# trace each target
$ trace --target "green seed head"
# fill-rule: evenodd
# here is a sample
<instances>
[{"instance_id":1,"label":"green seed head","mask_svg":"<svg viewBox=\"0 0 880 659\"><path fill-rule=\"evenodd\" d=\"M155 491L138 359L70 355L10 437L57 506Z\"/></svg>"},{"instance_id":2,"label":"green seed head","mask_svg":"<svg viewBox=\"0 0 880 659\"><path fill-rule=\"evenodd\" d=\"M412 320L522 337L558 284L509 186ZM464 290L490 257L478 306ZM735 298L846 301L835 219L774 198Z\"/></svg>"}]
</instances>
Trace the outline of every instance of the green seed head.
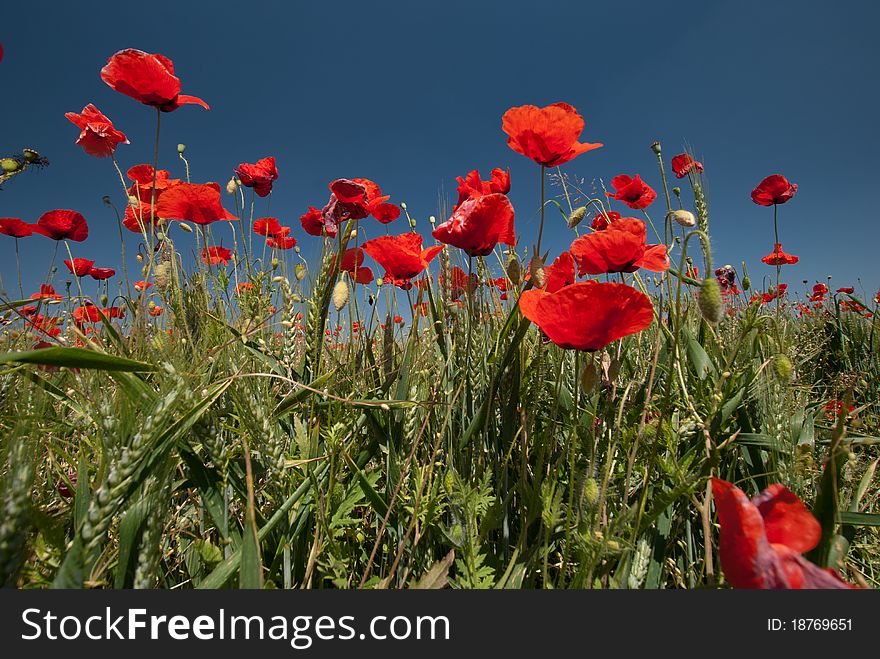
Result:
<instances>
[{"instance_id":1,"label":"green seed head","mask_svg":"<svg viewBox=\"0 0 880 659\"><path fill-rule=\"evenodd\" d=\"M186 145L182 143L177 144L177 149L178 153L182 155L185 151L186 147Z\"/></svg>"}]
</instances>

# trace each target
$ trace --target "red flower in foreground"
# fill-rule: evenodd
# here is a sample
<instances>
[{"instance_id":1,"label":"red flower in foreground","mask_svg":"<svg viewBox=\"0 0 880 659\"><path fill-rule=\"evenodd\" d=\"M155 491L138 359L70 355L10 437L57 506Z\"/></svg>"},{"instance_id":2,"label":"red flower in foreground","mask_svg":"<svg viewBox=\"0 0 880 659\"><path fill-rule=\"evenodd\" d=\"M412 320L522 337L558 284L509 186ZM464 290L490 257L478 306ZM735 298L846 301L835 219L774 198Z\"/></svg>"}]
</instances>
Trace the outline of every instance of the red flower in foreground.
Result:
<instances>
[{"instance_id":1,"label":"red flower in foreground","mask_svg":"<svg viewBox=\"0 0 880 659\"><path fill-rule=\"evenodd\" d=\"M339 270L341 272L347 272L355 283L364 284L370 284L374 279L374 274L370 268L366 267L361 267L365 257L363 250L360 248L349 248L343 254ZM335 255L332 262L335 264ZM331 264L331 271L333 267Z\"/></svg>"},{"instance_id":2,"label":"red flower in foreground","mask_svg":"<svg viewBox=\"0 0 880 659\"><path fill-rule=\"evenodd\" d=\"M87 104L79 114L71 112L66 113L65 117L77 126L81 131L76 143L82 147L87 154L97 157L106 157L112 155L120 143L129 144L127 137L121 132L116 130L111 120L104 115L92 104Z\"/></svg>"},{"instance_id":3,"label":"red flower in foreground","mask_svg":"<svg viewBox=\"0 0 880 659\"><path fill-rule=\"evenodd\" d=\"M577 238L571 245L571 253L578 265L579 275L621 272L633 272L640 268L656 272L662 272L668 269L670 264L664 245L646 245L646 224L637 218L621 218L612 223L604 230L586 234Z\"/></svg>"},{"instance_id":4,"label":"red flower in foreground","mask_svg":"<svg viewBox=\"0 0 880 659\"><path fill-rule=\"evenodd\" d=\"M780 243L775 243L773 252L765 256L761 259L765 264L777 266L798 263L799 257L785 253L782 249Z\"/></svg>"},{"instance_id":5,"label":"red flower in foreground","mask_svg":"<svg viewBox=\"0 0 880 659\"><path fill-rule=\"evenodd\" d=\"M202 250L201 255L202 262L208 265L218 265L216 264L228 265L233 253L227 248L220 246L211 246Z\"/></svg>"},{"instance_id":6,"label":"red flower in foreground","mask_svg":"<svg viewBox=\"0 0 880 659\"><path fill-rule=\"evenodd\" d=\"M40 284L40 292L35 294L31 295L31 299L44 299L48 300L53 299L62 299L63 295L57 294L54 288L51 284Z\"/></svg>"},{"instance_id":7,"label":"red flower in foreground","mask_svg":"<svg viewBox=\"0 0 880 659\"><path fill-rule=\"evenodd\" d=\"M485 195L496 193L507 194L510 190L510 176L509 172L496 167L491 172L491 178L487 181L482 180L478 170L474 170L468 173L466 177L457 176L459 199L453 208L453 212L465 201L469 199L475 199Z\"/></svg>"},{"instance_id":8,"label":"red flower in foreground","mask_svg":"<svg viewBox=\"0 0 880 659\"><path fill-rule=\"evenodd\" d=\"M422 238L421 234L409 232L396 236L384 236L367 241L362 246L363 250L382 266L393 279L409 280L421 273L443 248L442 244L422 249Z\"/></svg>"},{"instance_id":9,"label":"red flower in foreground","mask_svg":"<svg viewBox=\"0 0 880 659\"><path fill-rule=\"evenodd\" d=\"M110 278L115 275L115 270L111 268L97 268L93 267L89 269L87 274L91 277L96 280L105 280Z\"/></svg>"},{"instance_id":10,"label":"red flower in foreground","mask_svg":"<svg viewBox=\"0 0 880 659\"><path fill-rule=\"evenodd\" d=\"M280 236L271 237L266 240L268 246L277 249L288 250L293 248L296 244L295 238L284 235L278 235Z\"/></svg>"},{"instance_id":11,"label":"red flower in foreground","mask_svg":"<svg viewBox=\"0 0 880 659\"><path fill-rule=\"evenodd\" d=\"M72 262L69 260L64 260L63 262L70 272L78 277L83 277L88 274L94 264L94 261L83 258L75 258Z\"/></svg>"},{"instance_id":12,"label":"red flower in foreground","mask_svg":"<svg viewBox=\"0 0 880 659\"><path fill-rule=\"evenodd\" d=\"M162 193L157 203L156 214L163 219L170 219L186 221L202 225L206 225L221 220L235 220L239 219L224 209L221 204L220 188L217 183L198 184L180 183Z\"/></svg>"},{"instance_id":13,"label":"red flower in foreground","mask_svg":"<svg viewBox=\"0 0 880 659\"><path fill-rule=\"evenodd\" d=\"M548 293L553 293L575 282L575 260L570 252L564 251L553 262L550 266L545 267L544 285L543 290Z\"/></svg>"},{"instance_id":14,"label":"red flower in foreground","mask_svg":"<svg viewBox=\"0 0 880 659\"><path fill-rule=\"evenodd\" d=\"M569 285L551 294L534 288L523 292L519 299L519 306L524 316L537 325L546 334L548 338L560 347L586 351L600 350L613 341L646 329L653 321L653 307L648 297L630 286L616 283L602 283L590 280Z\"/></svg>"},{"instance_id":15,"label":"red flower in foreground","mask_svg":"<svg viewBox=\"0 0 880 659\"><path fill-rule=\"evenodd\" d=\"M260 218L253 221L253 229L254 233L267 237L276 237L289 235L290 231L290 227L282 227L277 219L271 218Z\"/></svg>"},{"instance_id":16,"label":"red flower in foreground","mask_svg":"<svg viewBox=\"0 0 880 659\"><path fill-rule=\"evenodd\" d=\"M33 227L34 232L41 234L55 240L71 240L77 242L83 242L88 236L88 227L85 219L79 212L63 209L45 212Z\"/></svg>"},{"instance_id":17,"label":"red flower in foreground","mask_svg":"<svg viewBox=\"0 0 880 659\"><path fill-rule=\"evenodd\" d=\"M449 219L435 228L432 234L439 241L462 249L471 256L484 256L490 254L498 242L514 246L516 242L514 227L514 209L507 197L501 193L493 193L476 198L468 199L461 203Z\"/></svg>"},{"instance_id":18,"label":"red flower in foreground","mask_svg":"<svg viewBox=\"0 0 880 659\"><path fill-rule=\"evenodd\" d=\"M322 237L325 227L322 211L315 208L310 206L308 211L299 218L304 230L310 235ZM331 237L335 237L337 232L335 224L328 228L327 235Z\"/></svg>"},{"instance_id":19,"label":"red flower in foreground","mask_svg":"<svg viewBox=\"0 0 880 659\"><path fill-rule=\"evenodd\" d=\"M135 49L126 49L113 54L101 71L101 79L113 89L146 105L155 107L164 112L172 112L184 104L198 104L206 109L210 108L202 99L192 96L180 94L181 82L175 75L172 61L161 54L151 54Z\"/></svg>"},{"instance_id":20,"label":"red flower in foreground","mask_svg":"<svg viewBox=\"0 0 880 659\"><path fill-rule=\"evenodd\" d=\"M31 236L34 229L33 225L24 222L18 218L0 218L0 234L16 238L21 238Z\"/></svg>"},{"instance_id":21,"label":"red flower in foreground","mask_svg":"<svg viewBox=\"0 0 880 659\"><path fill-rule=\"evenodd\" d=\"M244 163L240 164L236 170L236 174L239 178L243 186L253 188L256 194L261 197L266 197L272 190L273 183L278 177L278 172L274 157L266 157L253 164Z\"/></svg>"},{"instance_id":22,"label":"red flower in foreground","mask_svg":"<svg viewBox=\"0 0 880 659\"><path fill-rule=\"evenodd\" d=\"M554 167L568 162L583 153L604 146L600 143L579 143L578 140L585 124L582 116L571 105L560 102L541 108L531 105L509 108L502 117L502 129L508 136L508 146L515 151L546 167Z\"/></svg>"},{"instance_id":23,"label":"red flower in foreground","mask_svg":"<svg viewBox=\"0 0 880 659\"><path fill-rule=\"evenodd\" d=\"M783 204L792 198L797 191L798 187L797 184L790 183L783 175L775 174L764 178L751 193L751 197L754 203L764 206L770 206L776 204Z\"/></svg>"},{"instance_id":24,"label":"red flower in foreground","mask_svg":"<svg viewBox=\"0 0 880 659\"><path fill-rule=\"evenodd\" d=\"M671 166L676 178L680 179L686 176L694 169L701 173L704 171L703 165L699 162L694 160L692 156L686 153L675 155L672 159Z\"/></svg>"},{"instance_id":25,"label":"red flower in foreground","mask_svg":"<svg viewBox=\"0 0 880 659\"><path fill-rule=\"evenodd\" d=\"M738 487L724 480L713 478L712 485L720 526L719 552L722 568L727 579L735 588L780 589L852 588L831 570L820 568L800 555L817 545L821 537L821 525L796 495L780 484L773 484L750 501Z\"/></svg>"},{"instance_id":26,"label":"red flower in foreground","mask_svg":"<svg viewBox=\"0 0 880 659\"><path fill-rule=\"evenodd\" d=\"M634 179L627 175L619 175L613 178L611 184L616 193L607 192L606 195L622 202L631 208L636 209L643 209L648 207L656 198L657 194L653 189L641 180L637 173Z\"/></svg>"},{"instance_id":27,"label":"red flower in foreground","mask_svg":"<svg viewBox=\"0 0 880 659\"><path fill-rule=\"evenodd\" d=\"M377 211L378 207L386 202L391 198L382 194L380 187L374 182L368 179L360 178L352 179L338 179L330 183L331 196L322 211L323 219L328 235L335 235L337 225L350 220L357 220L365 218ZM393 210L384 208L378 211L377 219L382 218L392 222Z\"/></svg>"}]
</instances>

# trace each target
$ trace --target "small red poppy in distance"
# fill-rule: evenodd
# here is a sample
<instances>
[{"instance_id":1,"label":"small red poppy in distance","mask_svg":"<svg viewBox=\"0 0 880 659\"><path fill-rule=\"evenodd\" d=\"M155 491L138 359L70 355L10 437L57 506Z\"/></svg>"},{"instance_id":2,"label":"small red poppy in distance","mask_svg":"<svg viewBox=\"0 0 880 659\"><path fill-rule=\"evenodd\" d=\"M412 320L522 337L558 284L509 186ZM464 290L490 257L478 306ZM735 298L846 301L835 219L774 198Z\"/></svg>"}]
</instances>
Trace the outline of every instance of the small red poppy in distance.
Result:
<instances>
[{"instance_id":1,"label":"small red poppy in distance","mask_svg":"<svg viewBox=\"0 0 880 659\"><path fill-rule=\"evenodd\" d=\"M501 193L493 193L475 198L468 199L461 203L449 219L436 227L432 233L433 237L441 242L461 248L471 256L484 256L490 254L498 242L513 246L516 242L514 226L514 209L507 197Z\"/></svg>"},{"instance_id":2,"label":"small red poppy in distance","mask_svg":"<svg viewBox=\"0 0 880 659\"><path fill-rule=\"evenodd\" d=\"M89 269L87 274L92 278L99 281L109 279L115 275L115 270L111 268L99 268L93 267Z\"/></svg>"},{"instance_id":3,"label":"small red poppy in distance","mask_svg":"<svg viewBox=\"0 0 880 659\"><path fill-rule=\"evenodd\" d=\"M791 199L796 193L798 188L797 184L791 183L783 176L778 174L774 174L763 179L751 193L751 197L754 203L764 206L768 206L785 203Z\"/></svg>"},{"instance_id":4,"label":"small red poppy in distance","mask_svg":"<svg viewBox=\"0 0 880 659\"><path fill-rule=\"evenodd\" d=\"M724 480L712 478L712 486L720 527L719 551L722 568L728 581L736 588L765 589L852 588L829 569L822 569L800 555L814 548L819 542L822 532L820 524L796 495L780 484L773 484L750 501L741 489Z\"/></svg>"},{"instance_id":5,"label":"small red poppy in distance","mask_svg":"<svg viewBox=\"0 0 880 659\"><path fill-rule=\"evenodd\" d=\"M382 224L388 224L399 218L401 211L399 207L394 204L388 203L381 203L374 206L372 212L373 217Z\"/></svg>"},{"instance_id":6,"label":"small red poppy in distance","mask_svg":"<svg viewBox=\"0 0 880 659\"><path fill-rule=\"evenodd\" d=\"M289 235L290 231L290 227L282 227L277 219L271 218L259 218L253 221L253 230L256 234L267 237L276 237Z\"/></svg>"},{"instance_id":7,"label":"small red poppy in distance","mask_svg":"<svg viewBox=\"0 0 880 659\"><path fill-rule=\"evenodd\" d=\"M842 288L838 288L836 292L842 294L850 294L850 295L854 293L854 287L840 287Z\"/></svg>"},{"instance_id":8,"label":"small red poppy in distance","mask_svg":"<svg viewBox=\"0 0 880 659\"><path fill-rule=\"evenodd\" d=\"M284 235L277 236L268 238L266 242L268 246L276 249L289 250L296 246L296 239L292 237Z\"/></svg>"},{"instance_id":9,"label":"small red poppy in distance","mask_svg":"<svg viewBox=\"0 0 880 659\"><path fill-rule=\"evenodd\" d=\"M570 285L551 294L534 288L523 292L519 299L519 306L524 316L537 325L551 341L561 347L585 351L600 350L613 341L646 329L653 321L653 308L648 296L624 284L599 282L591 280Z\"/></svg>"},{"instance_id":10,"label":"small red poppy in distance","mask_svg":"<svg viewBox=\"0 0 880 659\"><path fill-rule=\"evenodd\" d=\"M253 188L256 194L261 197L266 197L272 190L273 183L278 177L278 170L276 164L275 158L270 156L259 160L255 164L241 163L236 170L236 174L239 178L243 186Z\"/></svg>"},{"instance_id":11,"label":"small red poppy in distance","mask_svg":"<svg viewBox=\"0 0 880 659\"><path fill-rule=\"evenodd\" d=\"M542 108L532 105L525 105L508 109L502 117L502 129L508 136L508 146L515 151L546 167L554 167L568 162L583 153L604 146L600 143L579 143L578 140L585 124L583 118L573 106L560 102Z\"/></svg>"},{"instance_id":12,"label":"small red poppy in distance","mask_svg":"<svg viewBox=\"0 0 880 659\"><path fill-rule=\"evenodd\" d=\"M619 272L633 272L640 268L656 272L662 272L668 269L670 265L665 245L646 245L646 224L637 218L619 218L603 230L579 236L571 245L571 253L578 265L579 275L592 274L591 275Z\"/></svg>"},{"instance_id":13,"label":"small red poppy in distance","mask_svg":"<svg viewBox=\"0 0 880 659\"><path fill-rule=\"evenodd\" d=\"M451 270L449 281L444 281L442 274L438 277L440 284L445 286L449 292L450 296L454 301L467 292L474 292L478 286L478 280L475 274L469 275L457 266L453 266Z\"/></svg>"},{"instance_id":14,"label":"small red poppy in distance","mask_svg":"<svg viewBox=\"0 0 880 659\"><path fill-rule=\"evenodd\" d=\"M159 306L154 306L148 309L149 315L153 317L158 317L162 315L164 311L163 307Z\"/></svg>"},{"instance_id":15,"label":"small red poppy in distance","mask_svg":"<svg viewBox=\"0 0 880 659\"><path fill-rule=\"evenodd\" d=\"M78 114L73 112L65 113L65 117L82 130L76 142L87 154L97 157L106 157L112 155L119 144L129 144L127 137L115 128L111 120L99 111L96 106L90 103L83 108L82 112Z\"/></svg>"},{"instance_id":16,"label":"small red poppy in distance","mask_svg":"<svg viewBox=\"0 0 880 659\"><path fill-rule=\"evenodd\" d=\"M63 295L57 294L54 288L51 284L40 284L40 292L35 294L31 295L31 299L62 299Z\"/></svg>"},{"instance_id":17,"label":"small red poppy in distance","mask_svg":"<svg viewBox=\"0 0 880 659\"><path fill-rule=\"evenodd\" d=\"M101 79L113 89L146 105L155 107L164 112L171 112L186 104L196 104L210 110L209 105L201 99L194 96L180 94L181 86L180 80L174 74L173 61L160 54L151 54L135 49L126 49L113 54L101 71Z\"/></svg>"},{"instance_id":18,"label":"small red poppy in distance","mask_svg":"<svg viewBox=\"0 0 880 659\"><path fill-rule=\"evenodd\" d=\"M202 250L201 255L202 262L208 265L218 265L216 264L228 265L233 253L228 249L221 246L211 246Z\"/></svg>"},{"instance_id":19,"label":"small red poppy in distance","mask_svg":"<svg viewBox=\"0 0 880 659\"><path fill-rule=\"evenodd\" d=\"M443 248L442 244L422 249L422 238L421 234L409 232L396 236L383 236L365 242L362 247L364 251L383 267L388 274L395 279L409 280L421 273Z\"/></svg>"},{"instance_id":20,"label":"small red poppy in distance","mask_svg":"<svg viewBox=\"0 0 880 659\"><path fill-rule=\"evenodd\" d=\"M138 292L142 292L151 287L153 285L149 282L143 281L136 281L133 285Z\"/></svg>"},{"instance_id":21,"label":"small red poppy in distance","mask_svg":"<svg viewBox=\"0 0 880 659\"><path fill-rule=\"evenodd\" d=\"M198 184L180 183L162 193L157 203L156 214L163 219L170 220L180 220L205 225L218 221L225 220L233 221L239 219L221 207L220 186L216 183Z\"/></svg>"},{"instance_id":22,"label":"small red poppy in distance","mask_svg":"<svg viewBox=\"0 0 880 659\"><path fill-rule=\"evenodd\" d=\"M16 238L21 238L31 236L34 229L33 225L24 222L18 218L0 218L0 234Z\"/></svg>"},{"instance_id":23,"label":"small red poppy in distance","mask_svg":"<svg viewBox=\"0 0 880 659\"><path fill-rule=\"evenodd\" d=\"M75 210L59 209L46 212L39 218L37 224L32 226L35 232L55 240L71 240L77 242L83 242L88 236L88 227L85 218Z\"/></svg>"},{"instance_id":24,"label":"small red poppy in distance","mask_svg":"<svg viewBox=\"0 0 880 659\"><path fill-rule=\"evenodd\" d=\"M615 191L614 193L607 192L606 195L622 202L631 208L636 209L643 209L648 207L656 198L657 194L653 189L641 180L637 173L634 179L627 175L619 175L613 178L611 184Z\"/></svg>"},{"instance_id":25,"label":"small red poppy in distance","mask_svg":"<svg viewBox=\"0 0 880 659\"><path fill-rule=\"evenodd\" d=\"M94 261L83 258L75 258L73 261L65 260L63 262L70 272L78 277L83 277L87 275L94 264Z\"/></svg>"},{"instance_id":26,"label":"small red poppy in distance","mask_svg":"<svg viewBox=\"0 0 880 659\"><path fill-rule=\"evenodd\" d=\"M777 266L783 265L794 264L798 263L799 257L785 253L780 243L775 243L773 252L765 256L761 259L765 264Z\"/></svg>"},{"instance_id":27,"label":"small red poppy in distance","mask_svg":"<svg viewBox=\"0 0 880 659\"><path fill-rule=\"evenodd\" d=\"M673 157L671 163L672 169L677 179L683 178L689 174L694 169L698 172L702 173L704 170L702 163L695 161L691 155L686 153L682 153Z\"/></svg>"},{"instance_id":28,"label":"small red poppy in distance","mask_svg":"<svg viewBox=\"0 0 880 659\"><path fill-rule=\"evenodd\" d=\"M310 235L321 237L323 234L325 227L322 211L310 206L307 212L299 218L304 230ZM335 224L328 228L327 235L331 237L335 237L337 232Z\"/></svg>"},{"instance_id":29,"label":"small red poppy in distance","mask_svg":"<svg viewBox=\"0 0 880 659\"><path fill-rule=\"evenodd\" d=\"M622 214L612 211L605 211L607 212L597 214L591 223L591 228L595 231L601 231L607 228L612 223L620 219Z\"/></svg>"},{"instance_id":30,"label":"small red poppy in distance","mask_svg":"<svg viewBox=\"0 0 880 659\"><path fill-rule=\"evenodd\" d=\"M465 200L478 198L482 196L495 193L508 194L510 190L510 172L496 167L491 172L491 178L487 181L482 180L478 170L473 170L465 177L457 176L459 198L453 209L453 213Z\"/></svg>"}]
</instances>

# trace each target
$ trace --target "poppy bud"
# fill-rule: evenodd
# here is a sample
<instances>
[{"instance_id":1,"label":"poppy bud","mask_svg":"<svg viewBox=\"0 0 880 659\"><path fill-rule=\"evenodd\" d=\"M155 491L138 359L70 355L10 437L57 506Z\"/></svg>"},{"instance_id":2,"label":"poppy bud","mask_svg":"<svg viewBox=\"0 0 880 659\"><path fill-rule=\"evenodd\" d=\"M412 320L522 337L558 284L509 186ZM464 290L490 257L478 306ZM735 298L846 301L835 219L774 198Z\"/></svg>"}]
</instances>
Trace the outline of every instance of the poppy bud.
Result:
<instances>
[{"instance_id":1,"label":"poppy bud","mask_svg":"<svg viewBox=\"0 0 880 659\"><path fill-rule=\"evenodd\" d=\"M179 222L180 229L188 233L192 233L193 231L192 227L188 224L184 222Z\"/></svg>"},{"instance_id":2,"label":"poppy bud","mask_svg":"<svg viewBox=\"0 0 880 659\"><path fill-rule=\"evenodd\" d=\"M100 301L102 306L106 307L108 304L108 298L107 294L102 294Z\"/></svg>"},{"instance_id":3,"label":"poppy bud","mask_svg":"<svg viewBox=\"0 0 880 659\"><path fill-rule=\"evenodd\" d=\"M676 198L680 198L681 191L680 187L672 187L672 191Z\"/></svg>"},{"instance_id":4,"label":"poppy bud","mask_svg":"<svg viewBox=\"0 0 880 659\"><path fill-rule=\"evenodd\" d=\"M42 159L38 152L36 150L29 148L24 148L22 151L23 158L27 163L32 164L40 163ZM45 162L42 164L46 164Z\"/></svg>"},{"instance_id":5,"label":"poppy bud","mask_svg":"<svg viewBox=\"0 0 880 659\"><path fill-rule=\"evenodd\" d=\"M22 167L21 163L16 159L7 157L7 158L0 159L0 168L2 168L2 171L6 173L14 173L20 170Z\"/></svg>"},{"instance_id":6,"label":"poppy bud","mask_svg":"<svg viewBox=\"0 0 880 659\"><path fill-rule=\"evenodd\" d=\"M692 227L696 225L696 219L693 213L686 210L680 209L674 211L671 213L673 220L681 226L687 228Z\"/></svg>"},{"instance_id":7,"label":"poppy bud","mask_svg":"<svg viewBox=\"0 0 880 659\"><path fill-rule=\"evenodd\" d=\"M529 274L535 288L543 288L545 283L545 274L546 274L542 258L535 256L530 263L530 270Z\"/></svg>"},{"instance_id":8,"label":"poppy bud","mask_svg":"<svg viewBox=\"0 0 880 659\"><path fill-rule=\"evenodd\" d=\"M337 311L341 311L347 304L349 297L349 290L347 285L342 279L334 286L331 299L334 306Z\"/></svg>"},{"instance_id":9,"label":"poppy bud","mask_svg":"<svg viewBox=\"0 0 880 659\"><path fill-rule=\"evenodd\" d=\"M651 145L651 149L657 156L661 155L661 143L658 141L654 141Z\"/></svg>"},{"instance_id":10,"label":"poppy bud","mask_svg":"<svg viewBox=\"0 0 880 659\"><path fill-rule=\"evenodd\" d=\"M350 235L349 239L352 240L356 240L357 236L357 229L353 229L350 233Z\"/></svg>"},{"instance_id":11,"label":"poppy bud","mask_svg":"<svg viewBox=\"0 0 880 659\"><path fill-rule=\"evenodd\" d=\"M702 282L700 291L698 295L698 305L702 315L706 321L713 324L717 324L723 318L723 309L720 286L715 277L708 277Z\"/></svg>"},{"instance_id":12,"label":"poppy bud","mask_svg":"<svg viewBox=\"0 0 880 659\"><path fill-rule=\"evenodd\" d=\"M182 143L177 144L177 149L178 153L182 155L185 151L186 147L186 145Z\"/></svg>"},{"instance_id":13,"label":"poppy bud","mask_svg":"<svg viewBox=\"0 0 880 659\"><path fill-rule=\"evenodd\" d=\"M570 215L568 219L568 227L573 228L577 226L584 218L586 215L586 206L581 206L573 211Z\"/></svg>"},{"instance_id":14,"label":"poppy bud","mask_svg":"<svg viewBox=\"0 0 880 659\"><path fill-rule=\"evenodd\" d=\"M168 262L161 262L155 266L154 279L155 283L158 290L165 290L171 282L171 264Z\"/></svg>"},{"instance_id":15,"label":"poppy bud","mask_svg":"<svg viewBox=\"0 0 880 659\"><path fill-rule=\"evenodd\" d=\"M405 211L406 209L407 211L407 206L405 202L401 202L400 205L401 209Z\"/></svg>"},{"instance_id":16,"label":"poppy bud","mask_svg":"<svg viewBox=\"0 0 880 659\"><path fill-rule=\"evenodd\" d=\"M110 206L112 202L111 203L111 199L109 195L104 195L102 198L102 203L107 206Z\"/></svg>"},{"instance_id":17,"label":"poppy bud","mask_svg":"<svg viewBox=\"0 0 880 659\"><path fill-rule=\"evenodd\" d=\"M271 262L272 271L273 270L277 269L279 265L279 261L277 258L273 258Z\"/></svg>"},{"instance_id":18,"label":"poppy bud","mask_svg":"<svg viewBox=\"0 0 880 659\"><path fill-rule=\"evenodd\" d=\"M226 190L229 195L234 195L236 191L237 187L237 182L234 176L228 182L226 186Z\"/></svg>"},{"instance_id":19,"label":"poppy bud","mask_svg":"<svg viewBox=\"0 0 880 659\"><path fill-rule=\"evenodd\" d=\"M136 257L136 258L139 262L143 262L143 257L141 254L137 254Z\"/></svg>"},{"instance_id":20,"label":"poppy bud","mask_svg":"<svg viewBox=\"0 0 880 659\"><path fill-rule=\"evenodd\" d=\"M411 228L415 228L416 226L416 222L415 218L410 218L409 223L409 224Z\"/></svg>"},{"instance_id":21,"label":"poppy bud","mask_svg":"<svg viewBox=\"0 0 880 659\"><path fill-rule=\"evenodd\" d=\"M281 276L274 276L272 280L273 283L279 284L285 281L285 278Z\"/></svg>"},{"instance_id":22,"label":"poppy bud","mask_svg":"<svg viewBox=\"0 0 880 659\"><path fill-rule=\"evenodd\" d=\"M584 500L588 507L592 508L598 501L600 492L598 484L595 478L591 477L585 480L583 494Z\"/></svg>"},{"instance_id":23,"label":"poppy bud","mask_svg":"<svg viewBox=\"0 0 880 659\"><path fill-rule=\"evenodd\" d=\"M380 277L375 279L375 282L378 287L381 287L383 284L383 278Z\"/></svg>"},{"instance_id":24,"label":"poppy bud","mask_svg":"<svg viewBox=\"0 0 880 659\"><path fill-rule=\"evenodd\" d=\"M432 215L430 216L429 217L429 221L432 226L434 226L436 222L436 217Z\"/></svg>"},{"instance_id":25,"label":"poppy bud","mask_svg":"<svg viewBox=\"0 0 880 659\"><path fill-rule=\"evenodd\" d=\"M294 324L293 323L292 321L286 320L282 320L280 323L283 327L288 328L292 328Z\"/></svg>"},{"instance_id":26,"label":"poppy bud","mask_svg":"<svg viewBox=\"0 0 880 659\"><path fill-rule=\"evenodd\" d=\"M784 383L788 382L792 374L793 368L792 363L786 355L782 354L778 354L773 358L773 362L772 364L774 373L779 380Z\"/></svg>"},{"instance_id":27,"label":"poppy bud","mask_svg":"<svg viewBox=\"0 0 880 659\"><path fill-rule=\"evenodd\" d=\"M301 281L305 278L306 270L305 266L302 264L296 264L294 268L294 273L297 280Z\"/></svg>"},{"instance_id":28,"label":"poppy bud","mask_svg":"<svg viewBox=\"0 0 880 659\"><path fill-rule=\"evenodd\" d=\"M155 235L157 240L162 242L165 238L165 233L161 231L157 231Z\"/></svg>"},{"instance_id":29,"label":"poppy bud","mask_svg":"<svg viewBox=\"0 0 880 659\"><path fill-rule=\"evenodd\" d=\"M742 265L743 271L742 286L744 291L748 291L750 288L750 280L745 262L743 260Z\"/></svg>"},{"instance_id":30,"label":"poppy bud","mask_svg":"<svg viewBox=\"0 0 880 659\"><path fill-rule=\"evenodd\" d=\"M519 263L515 256L511 256L507 263L506 272L508 278L514 286L519 286L521 279L521 268Z\"/></svg>"}]
</instances>

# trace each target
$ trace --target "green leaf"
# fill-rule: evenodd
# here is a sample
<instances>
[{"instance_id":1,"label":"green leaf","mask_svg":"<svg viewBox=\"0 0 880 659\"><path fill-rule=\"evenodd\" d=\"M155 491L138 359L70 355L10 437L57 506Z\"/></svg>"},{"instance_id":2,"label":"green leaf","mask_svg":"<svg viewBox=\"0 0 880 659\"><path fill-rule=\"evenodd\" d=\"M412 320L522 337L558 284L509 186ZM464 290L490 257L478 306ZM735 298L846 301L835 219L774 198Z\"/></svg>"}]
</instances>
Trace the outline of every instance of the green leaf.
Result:
<instances>
[{"instance_id":1,"label":"green leaf","mask_svg":"<svg viewBox=\"0 0 880 659\"><path fill-rule=\"evenodd\" d=\"M94 369L109 371L154 371L159 368L154 365L87 349L72 347L51 347L38 350L19 352L13 352L0 355L0 363L9 362L15 362L71 368Z\"/></svg>"},{"instance_id":2,"label":"green leaf","mask_svg":"<svg viewBox=\"0 0 880 659\"><path fill-rule=\"evenodd\" d=\"M842 511L840 514L840 521L842 525L859 526L870 526L875 527L880 526L880 514L864 513L860 512Z\"/></svg>"},{"instance_id":3,"label":"green leaf","mask_svg":"<svg viewBox=\"0 0 880 659\"><path fill-rule=\"evenodd\" d=\"M249 519L245 524L243 532L241 551L241 559L239 587L243 589L262 589L262 566L260 558L259 543L253 520Z\"/></svg>"}]
</instances>

